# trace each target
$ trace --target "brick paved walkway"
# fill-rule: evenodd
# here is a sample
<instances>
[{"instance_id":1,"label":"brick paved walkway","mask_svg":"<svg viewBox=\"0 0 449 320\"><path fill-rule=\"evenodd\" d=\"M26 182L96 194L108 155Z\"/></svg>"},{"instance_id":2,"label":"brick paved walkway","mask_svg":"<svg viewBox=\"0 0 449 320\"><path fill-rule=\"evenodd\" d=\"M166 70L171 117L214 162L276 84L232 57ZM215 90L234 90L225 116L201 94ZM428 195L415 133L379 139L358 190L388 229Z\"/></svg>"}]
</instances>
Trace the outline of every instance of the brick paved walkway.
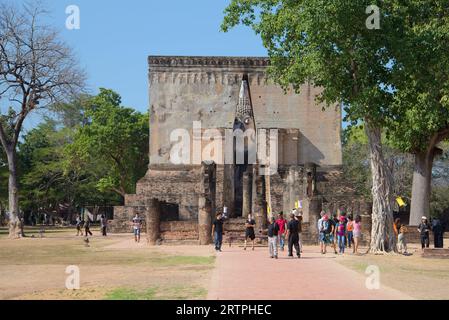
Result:
<instances>
[{"instance_id":1,"label":"brick paved walkway","mask_svg":"<svg viewBox=\"0 0 449 320\"><path fill-rule=\"evenodd\" d=\"M245 251L240 247L230 247L224 246L223 252L217 254L216 264L212 277L208 295L208 299L215 300L265 300L342 299L411 299L410 297L396 290L383 286L378 290L368 290L365 285L366 277L335 262L335 255L329 252L324 256L318 253L319 247L305 247L302 259L288 258L286 252L281 252L278 260L270 259L266 248L257 247L255 251Z\"/></svg>"}]
</instances>

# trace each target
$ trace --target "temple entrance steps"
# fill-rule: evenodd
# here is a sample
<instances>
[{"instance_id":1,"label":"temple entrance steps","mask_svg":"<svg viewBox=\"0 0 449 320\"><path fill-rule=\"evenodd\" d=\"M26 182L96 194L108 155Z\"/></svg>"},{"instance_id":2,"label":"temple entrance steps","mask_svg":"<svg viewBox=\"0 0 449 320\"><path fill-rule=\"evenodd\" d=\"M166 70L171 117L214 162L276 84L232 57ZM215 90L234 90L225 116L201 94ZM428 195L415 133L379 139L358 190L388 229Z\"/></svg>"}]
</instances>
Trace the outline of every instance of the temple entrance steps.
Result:
<instances>
[{"instance_id":1,"label":"temple entrance steps","mask_svg":"<svg viewBox=\"0 0 449 320\"><path fill-rule=\"evenodd\" d=\"M241 244L244 242L245 228L245 223L246 219L242 218L231 218L226 220L224 224L224 231L223 244L229 244L229 238L232 238L232 244ZM318 244L318 236L311 231L311 226L308 222L306 223L302 223L302 231L300 235L301 242L306 245L314 245ZM264 239L267 234L267 230L255 230L256 236L263 236ZM256 240L256 243L261 244L266 244L267 240L262 240L258 237Z\"/></svg>"}]
</instances>

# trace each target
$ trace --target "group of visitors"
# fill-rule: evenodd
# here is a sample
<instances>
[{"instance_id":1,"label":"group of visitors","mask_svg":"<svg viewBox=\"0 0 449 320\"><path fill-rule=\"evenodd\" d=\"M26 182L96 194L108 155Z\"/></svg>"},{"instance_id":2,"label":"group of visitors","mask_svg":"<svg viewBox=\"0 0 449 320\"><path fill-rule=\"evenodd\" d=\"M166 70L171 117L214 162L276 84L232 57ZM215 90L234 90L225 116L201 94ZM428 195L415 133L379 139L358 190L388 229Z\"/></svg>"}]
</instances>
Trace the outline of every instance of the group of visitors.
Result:
<instances>
[{"instance_id":1,"label":"group of visitors","mask_svg":"<svg viewBox=\"0 0 449 320\"><path fill-rule=\"evenodd\" d=\"M77 232L76 236L84 236L88 237L93 235L90 229L90 227L91 223L89 218L88 218L84 220L82 219L81 215L77 215L76 220L76 226ZM102 236L107 236L107 226L108 222L106 217L104 216L106 215L101 215L100 222L100 227ZM84 228L84 233L83 231Z\"/></svg>"},{"instance_id":2,"label":"group of visitors","mask_svg":"<svg viewBox=\"0 0 449 320\"><path fill-rule=\"evenodd\" d=\"M417 232L419 232L421 245L421 249L423 250L430 247L430 232L432 231L434 235L434 248L443 248L444 227L438 218L433 219L430 224L426 216L423 216L419 225L418 224ZM405 225L401 223L401 221L398 217L394 222L393 228L396 236L397 236L397 248L399 253L404 254L408 254L407 250L407 246L406 235L408 230Z\"/></svg>"},{"instance_id":3,"label":"group of visitors","mask_svg":"<svg viewBox=\"0 0 449 320\"><path fill-rule=\"evenodd\" d=\"M434 248L443 248L443 244L444 228L442 224L438 218L434 218L431 223L428 222L427 217L423 216L417 230L420 234L420 236L422 251L425 248L429 248L430 244L430 231L432 231L434 236Z\"/></svg>"},{"instance_id":4,"label":"group of visitors","mask_svg":"<svg viewBox=\"0 0 449 320\"><path fill-rule=\"evenodd\" d=\"M278 257L278 244L281 251L284 251L285 239L287 239L288 249L288 256L293 258L293 247L295 250L296 256L300 259L302 251L302 245L300 239L300 234L302 230L301 224L302 222L302 214L295 209L293 209L288 221L284 218L283 213L279 213L278 218L272 217L267 232L270 257L277 259Z\"/></svg>"},{"instance_id":5,"label":"group of visitors","mask_svg":"<svg viewBox=\"0 0 449 320\"><path fill-rule=\"evenodd\" d=\"M322 210L317 225L321 254L326 254L328 245L332 248L335 254L344 254L346 249L351 247L354 254L358 254L362 233L361 215L356 215L355 220L351 214L347 215L343 212L339 215L335 214L331 215ZM301 258L302 248L300 237L302 229L302 213L294 208L289 216L290 220L285 219L283 212L270 218L267 230L269 253L271 258L278 259L278 251L284 251L286 240L288 249L288 256L293 258L293 248L297 257ZM420 234L421 245L422 249L429 248L431 230L434 235L434 248L443 248L443 241L444 227L438 219L433 219L431 224L424 215L417 229ZM215 250L221 252L223 237L223 224L226 216L218 212L212 226L212 236L214 240ZM399 253L407 255L406 227L398 217L394 222L393 229L397 239L397 248ZM251 214L248 214L245 224L245 235L244 250L247 250L248 241L251 241L253 251L255 247L256 231L255 233L256 222ZM79 214L76 219L77 236L92 236L89 218L83 220ZM142 220L137 212L131 221L132 225L135 243L140 243ZM102 237L107 235L107 218L101 214L100 223Z\"/></svg>"},{"instance_id":6,"label":"group of visitors","mask_svg":"<svg viewBox=\"0 0 449 320\"><path fill-rule=\"evenodd\" d=\"M274 216L270 219L267 230L269 251L271 259L272 258L278 259L278 246L281 251L284 251L285 243L287 238L288 250L288 256L293 258L293 249L295 249L296 256L300 258L302 250L302 246L300 242L300 238L302 215L294 209L290 215L290 221L287 221L284 217L282 212L278 214L277 220ZM223 233L223 227L224 219L222 213L217 213L216 218L213 222L212 227L212 234L214 241L216 251L221 252ZM256 237L255 230L256 223L251 214L248 214L247 220L245 222L245 237L244 250L247 250L248 241L251 241L252 246L252 250L254 250Z\"/></svg>"},{"instance_id":7,"label":"group of visitors","mask_svg":"<svg viewBox=\"0 0 449 320\"><path fill-rule=\"evenodd\" d=\"M353 254L358 254L359 246L362 234L361 229L361 216L357 215L354 220L352 215L347 215L342 212L339 216L333 213L332 217L323 210L320 214L320 218L317 224L321 254L327 254L327 246L331 246L333 249L335 254L344 254L346 247L352 248Z\"/></svg>"}]
</instances>

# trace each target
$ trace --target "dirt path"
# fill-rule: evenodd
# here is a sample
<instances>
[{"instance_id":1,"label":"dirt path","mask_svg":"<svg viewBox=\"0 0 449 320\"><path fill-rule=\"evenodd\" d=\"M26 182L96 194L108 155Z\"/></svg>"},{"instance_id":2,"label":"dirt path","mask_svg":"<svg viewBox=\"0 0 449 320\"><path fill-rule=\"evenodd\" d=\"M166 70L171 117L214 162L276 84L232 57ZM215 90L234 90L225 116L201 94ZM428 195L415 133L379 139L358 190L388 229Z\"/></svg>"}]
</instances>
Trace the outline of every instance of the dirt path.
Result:
<instances>
[{"instance_id":1,"label":"dirt path","mask_svg":"<svg viewBox=\"0 0 449 320\"><path fill-rule=\"evenodd\" d=\"M207 299L216 300L228 300L259 299L268 300L341 299L411 299L411 297L396 290L383 286L377 290L370 290L365 287L366 277L335 262L335 256L329 253L324 256L318 253L319 249L315 247L305 247L302 259L288 258L286 252L281 252L278 260L270 259L266 248L258 248L254 251L243 251L241 247L225 247L222 253L217 253L216 266L212 276Z\"/></svg>"}]
</instances>

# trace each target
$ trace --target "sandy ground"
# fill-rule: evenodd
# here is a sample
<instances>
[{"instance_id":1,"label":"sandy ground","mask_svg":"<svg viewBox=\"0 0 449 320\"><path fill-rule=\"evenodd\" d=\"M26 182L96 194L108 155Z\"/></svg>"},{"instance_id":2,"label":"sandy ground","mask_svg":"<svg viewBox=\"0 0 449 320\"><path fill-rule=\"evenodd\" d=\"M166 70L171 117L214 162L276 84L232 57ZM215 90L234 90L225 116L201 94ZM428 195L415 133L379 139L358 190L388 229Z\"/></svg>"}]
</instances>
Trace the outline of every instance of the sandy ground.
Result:
<instances>
[{"instance_id":1,"label":"sandy ground","mask_svg":"<svg viewBox=\"0 0 449 320\"><path fill-rule=\"evenodd\" d=\"M331 253L320 255L318 247L306 246L301 259L288 259L284 251L278 260L270 259L266 247L256 247L255 251L243 251L241 246L223 247L223 252L216 254L212 246L162 246L148 247L143 239L138 245L130 235L111 235L105 238L96 235L91 239L89 247L85 247L82 237L75 237L72 230L45 234L45 238L28 238L17 240L10 240L0 236L0 299L101 299L110 298L127 299L265 299L449 299L449 260L421 258L419 247L410 245L411 256L396 255L388 256L360 255L335 255ZM70 264L80 267L81 290L69 290L65 289L66 269ZM379 267L381 289L369 290L366 286L366 268L373 265ZM132 295L116 291L132 290Z\"/></svg>"},{"instance_id":2,"label":"sandy ground","mask_svg":"<svg viewBox=\"0 0 449 320\"><path fill-rule=\"evenodd\" d=\"M14 240L0 239L0 299L104 299L109 292L122 288L127 288L136 291L155 290L155 299L194 299L205 298L214 260L214 250L209 247L170 246L146 247L144 241L138 244L128 235L112 235L106 238L95 236L91 238L90 247L85 247L82 237L77 238L70 234L58 234L43 239L33 238ZM65 289L66 269L70 265L77 265L80 271L80 290L69 290Z\"/></svg>"},{"instance_id":3,"label":"sandy ground","mask_svg":"<svg viewBox=\"0 0 449 320\"><path fill-rule=\"evenodd\" d=\"M340 256L336 259L336 262L357 272L363 274L368 266L379 266L381 283L385 284L402 292L416 299L449 299L449 259L440 259L422 258L420 246L416 244L409 244L409 251L412 255L370 255L354 256L350 255ZM447 239L445 239L445 249L449 246Z\"/></svg>"}]
</instances>

